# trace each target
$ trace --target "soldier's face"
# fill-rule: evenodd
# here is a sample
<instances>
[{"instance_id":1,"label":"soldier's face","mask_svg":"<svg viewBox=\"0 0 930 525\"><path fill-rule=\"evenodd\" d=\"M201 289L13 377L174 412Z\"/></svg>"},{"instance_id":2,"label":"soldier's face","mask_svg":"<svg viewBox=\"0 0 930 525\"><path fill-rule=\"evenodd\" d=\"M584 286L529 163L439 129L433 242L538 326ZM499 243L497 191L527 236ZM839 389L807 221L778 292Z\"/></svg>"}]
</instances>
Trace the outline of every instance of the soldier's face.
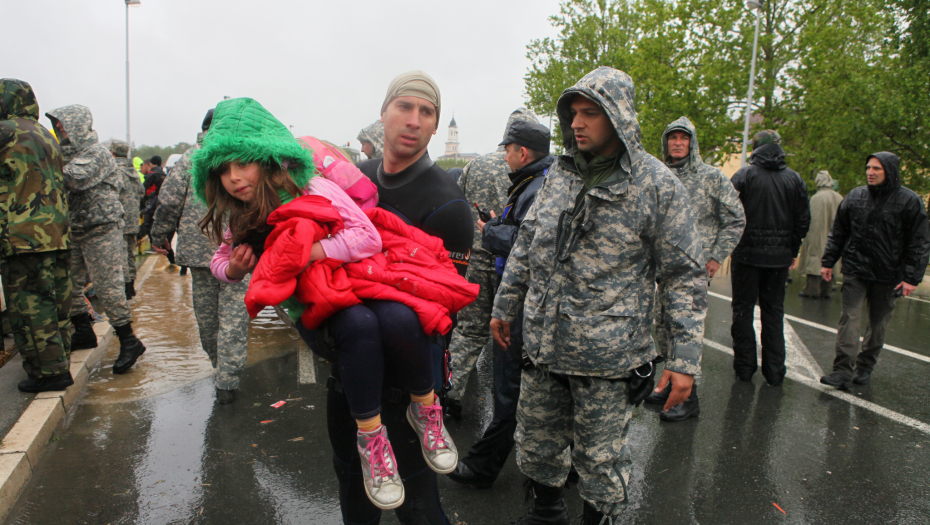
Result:
<instances>
[{"instance_id":1,"label":"soldier's face","mask_svg":"<svg viewBox=\"0 0 930 525\"><path fill-rule=\"evenodd\" d=\"M571 103L572 122L571 127L574 133L576 142L580 151L594 155L610 155L618 148L621 142L609 118L598 104L578 94Z\"/></svg>"},{"instance_id":2,"label":"soldier's face","mask_svg":"<svg viewBox=\"0 0 930 525\"><path fill-rule=\"evenodd\" d=\"M683 131L672 131L667 137L669 154L672 159L677 161L688 156L690 145L690 134Z\"/></svg>"},{"instance_id":3,"label":"soldier's face","mask_svg":"<svg viewBox=\"0 0 930 525\"><path fill-rule=\"evenodd\" d=\"M230 195L239 200L248 203L253 199L260 172L258 163L243 164L236 162L231 162L226 170L221 176L221 180L224 187Z\"/></svg>"},{"instance_id":4,"label":"soldier's face","mask_svg":"<svg viewBox=\"0 0 930 525\"><path fill-rule=\"evenodd\" d=\"M372 143L368 142L362 142L361 148L361 152L365 154L369 159L372 158L373 151L373 147Z\"/></svg>"},{"instance_id":5,"label":"soldier's face","mask_svg":"<svg viewBox=\"0 0 930 525\"><path fill-rule=\"evenodd\" d=\"M57 136L60 144L64 144L64 143L68 142L68 136L61 122L56 120L53 124Z\"/></svg>"},{"instance_id":6,"label":"soldier's face","mask_svg":"<svg viewBox=\"0 0 930 525\"><path fill-rule=\"evenodd\" d=\"M886 176L883 167L878 159L873 157L868 160L866 169L868 182L869 185L880 185L886 180Z\"/></svg>"},{"instance_id":7,"label":"soldier's face","mask_svg":"<svg viewBox=\"0 0 930 525\"><path fill-rule=\"evenodd\" d=\"M381 119L384 124L385 150L385 155L391 154L398 159L411 157L420 153L428 146L431 136L436 134L438 118L435 107L432 103L418 97L408 96L398 97L391 101L383 114Z\"/></svg>"}]
</instances>

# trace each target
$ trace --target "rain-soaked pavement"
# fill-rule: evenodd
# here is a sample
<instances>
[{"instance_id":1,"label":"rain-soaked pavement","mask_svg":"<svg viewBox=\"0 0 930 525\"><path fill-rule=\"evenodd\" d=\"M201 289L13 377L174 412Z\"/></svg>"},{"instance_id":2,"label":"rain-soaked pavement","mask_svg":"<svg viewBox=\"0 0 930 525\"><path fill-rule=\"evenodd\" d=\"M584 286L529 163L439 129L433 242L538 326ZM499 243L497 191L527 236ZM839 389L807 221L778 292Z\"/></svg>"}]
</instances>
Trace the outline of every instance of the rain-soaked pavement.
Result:
<instances>
[{"instance_id":1,"label":"rain-soaked pavement","mask_svg":"<svg viewBox=\"0 0 930 525\"><path fill-rule=\"evenodd\" d=\"M335 524L341 522L325 424L325 380L329 367L304 349L293 332L271 316L261 316L251 324L249 361L237 400L232 405L215 406L210 364L200 349L190 301L190 277L182 277L162 260L152 269L134 302L134 328L149 349L131 373L115 377L110 370L118 348L113 343L74 410L50 445L6 524L226 524ZM712 288L705 340L701 417L677 424L661 423L652 407L636 409L630 437L636 449L631 502L623 523L766 523L930 524L930 302L900 299L886 343L901 351L884 351L870 387L858 387L845 398L815 384L821 370L830 370L840 302L798 299L799 282L791 286L785 306L790 320L789 378L780 389L767 386L757 373L752 385L734 380L729 354L729 281L718 277ZM453 524L500 524L516 519L523 512L522 478L512 458L492 490L470 490L440 478L443 505ZM489 367L482 361L477 379L471 382L464 421L447 423L462 452L477 439L489 418ZM567 504L576 524L582 505L573 487ZM398 523L389 511L381 522ZM282 399L287 403L277 410L269 405Z\"/></svg>"}]
</instances>

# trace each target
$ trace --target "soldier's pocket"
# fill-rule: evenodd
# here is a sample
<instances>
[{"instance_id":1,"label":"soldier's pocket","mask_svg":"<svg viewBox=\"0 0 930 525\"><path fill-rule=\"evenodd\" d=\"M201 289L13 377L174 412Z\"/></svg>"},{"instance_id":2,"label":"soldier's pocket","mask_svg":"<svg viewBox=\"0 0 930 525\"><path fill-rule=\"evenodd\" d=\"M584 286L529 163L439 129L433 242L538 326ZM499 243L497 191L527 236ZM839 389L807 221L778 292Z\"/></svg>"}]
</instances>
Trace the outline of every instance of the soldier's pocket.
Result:
<instances>
[{"instance_id":1,"label":"soldier's pocket","mask_svg":"<svg viewBox=\"0 0 930 525\"><path fill-rule=\"evenodd\" d=\"M641 346L642 333L641 320L630 311L622 308L615 308L595 315L563 313L559 315L558 325L558 336L563 344L557 346L567 353L558 358L568 368L595 371L626 369L624 361L631 359L634 350Z\"/></svg>"}]
</instances>

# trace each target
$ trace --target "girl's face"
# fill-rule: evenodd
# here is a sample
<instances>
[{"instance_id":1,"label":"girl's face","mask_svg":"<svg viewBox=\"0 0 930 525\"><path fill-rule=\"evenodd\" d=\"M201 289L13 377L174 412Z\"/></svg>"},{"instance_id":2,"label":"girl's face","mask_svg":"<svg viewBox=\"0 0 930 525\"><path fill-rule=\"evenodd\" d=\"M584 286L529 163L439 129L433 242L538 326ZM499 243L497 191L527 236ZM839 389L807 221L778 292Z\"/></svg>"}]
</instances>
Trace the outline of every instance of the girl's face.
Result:
<instances>
[{"instance_id":1,"label":"girl's face","mask_svg":"<svg viewBox=\"0 0 930 525\"><path fill-rule=\"evenodd\" d=\"M236 161L230 163L227 170L221 176L221 181L224 187L229 194L240 201L248 203L252 200L255 194L255 189L260 173L259 167L258 163L242 164Z\"/></svg>"}]
</instances>

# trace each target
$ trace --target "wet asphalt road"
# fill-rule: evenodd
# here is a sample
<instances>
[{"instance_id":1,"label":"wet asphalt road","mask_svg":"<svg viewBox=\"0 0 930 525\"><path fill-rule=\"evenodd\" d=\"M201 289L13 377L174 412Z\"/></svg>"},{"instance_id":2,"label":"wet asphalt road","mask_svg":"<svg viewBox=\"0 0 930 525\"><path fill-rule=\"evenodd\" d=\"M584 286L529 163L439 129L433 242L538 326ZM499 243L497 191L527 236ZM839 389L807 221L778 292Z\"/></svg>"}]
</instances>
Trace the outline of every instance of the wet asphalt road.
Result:
<instances>
[{"instance_id":1,"label":"wet asphalt road","mask_svg":"<svg viewBox=\"0 0 930 525\"><path fill-rule=\"evenodd\" d=\"M271 318L259 317L251 327L249 363L235 404L215 406L209 363L199 347L190 301L189 279L160 264L151 272L134 304L135 329L149 349L131 373L114 377L110 368L118 350L113 344L63 428L53 440L6 524L231 524L341 524L325 418L325 379L329 366L303 350L294 333ZM781 388L768 387L757 373L752 384L736 382L731 369L728 301L712 295L707 322L700 418L677 424L661 423L653 407L636 409L630 437L636 449L630 504L623 523L767 523L930 524L930 362L888 351L882 354L871 385L854 389L857 405L808 385L817 367L830 371L835 334L798 322L789 322L811 359L795 359L790 378ZM522 478L512 457L492 491L469 490L441 478L442 503L452 523L497 524L515 520L523 511ZM886 343L930 357L930 303L900 299ZM489 419L490 367L483 362L469 387L464 421L447 423L461 452L476 440ZM788 290L787 314L833 328L839 316L839 301L814 301L797 298L800 282ZM575 524L580 519L581 503L573 486L568 503ZM717 278L711 290L728 297L728 280ZM398 523L389 511L381 523ZM287 403L277 410L269 405L281 399Z\"/></svg>"}]
</instances>

